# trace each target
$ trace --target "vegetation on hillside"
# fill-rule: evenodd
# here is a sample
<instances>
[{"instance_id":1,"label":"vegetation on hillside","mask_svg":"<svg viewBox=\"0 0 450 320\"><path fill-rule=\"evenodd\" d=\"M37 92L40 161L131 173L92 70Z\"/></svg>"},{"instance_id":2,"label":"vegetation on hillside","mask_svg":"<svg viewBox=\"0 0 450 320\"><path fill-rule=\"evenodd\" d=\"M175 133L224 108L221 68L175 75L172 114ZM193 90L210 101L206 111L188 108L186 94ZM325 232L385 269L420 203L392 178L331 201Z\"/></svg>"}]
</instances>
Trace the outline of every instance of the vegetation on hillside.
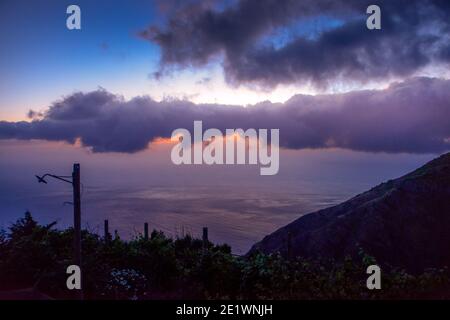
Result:
<instances>
[{"instance_id":1,"label":"vegetation on hillside","mask_svg":"<svg viewBox=\"0 0 450 320\"><path fill-rule=\"evenodd\" d=\"M129 241L124 241L117 237L106 240L85 230L82 234L83 262L83 283L85 297L89 299L347 299L450 298L450 274L446 268L425 270L421 275L412 276L398 269L383 270L381 290L367 290L366 285L366 267L376 261L362 252L358 261L347 259L341 263L297 258L289 261L278 254L266 255L257 252L248 257L238 257L231 254L231 248L227 245L214 245L209 242L205 248L202 240L196 239L189 235L173 239L158 231L153 231L149 239L139 236ZM30 213L26 213L24 218L20 219L8 229L0 232L0 291L34 287L54 298L69 299L74 295L66 287L66 267L71 264L73 229L61 230L55 229L55 223L40 226L32 217Z\"/></svg>"}]
</instances>

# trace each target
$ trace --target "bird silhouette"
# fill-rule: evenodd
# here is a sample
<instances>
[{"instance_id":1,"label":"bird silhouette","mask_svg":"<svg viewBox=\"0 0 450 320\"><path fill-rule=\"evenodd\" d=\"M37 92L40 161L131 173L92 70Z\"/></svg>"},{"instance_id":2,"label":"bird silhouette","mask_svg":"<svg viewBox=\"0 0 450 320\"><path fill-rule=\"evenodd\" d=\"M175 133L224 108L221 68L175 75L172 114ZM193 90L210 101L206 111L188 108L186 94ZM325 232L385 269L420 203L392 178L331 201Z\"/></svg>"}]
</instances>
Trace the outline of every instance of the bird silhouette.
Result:
<instances>
[{"instance_id":1,"label":"bird silhouette","mask_svg":"<svg viewBox=\"0 0 450 320\"><path fill-rule=\"evenodd\" d=\"M44 179L44 178L37 175L35 175L38 180L39 183L43 183L47 184L47 183Z\"/></svg>"}]
</instances>

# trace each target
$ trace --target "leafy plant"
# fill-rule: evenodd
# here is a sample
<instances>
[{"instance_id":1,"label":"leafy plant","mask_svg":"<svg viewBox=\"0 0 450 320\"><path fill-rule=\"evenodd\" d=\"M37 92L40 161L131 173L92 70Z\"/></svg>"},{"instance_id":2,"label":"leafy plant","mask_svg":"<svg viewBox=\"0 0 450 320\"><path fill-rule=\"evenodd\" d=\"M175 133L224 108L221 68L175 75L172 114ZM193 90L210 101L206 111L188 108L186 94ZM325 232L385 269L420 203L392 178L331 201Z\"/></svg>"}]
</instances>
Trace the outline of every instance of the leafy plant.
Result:
<instances>
[{"instance_id":1,"label":"leafy plant","mask_svg":"<svg viewBox=\"0 0 450 320\"><path fill-rule=\"evenodd\" d=\"M376 264L376 260L360 249L359 259L345 258L342 262L305 259L301 258L285 259L280 253L267 255L259 252L249 256L239 257L232 255L230 246L207 243L188 235L173 240L160 231L153 231L149 239L139 236L129 241L124 241L118 237L103 239L96 234L82 230L83 286L85 297L89 299L301 299L395 299L450 298L450 274L448 268L428 269L418 275L412 275L400 269L383 266L382 281L382 290L367 290L366 285L366 269L368 265ZM0 231L0 290L10 290L33 287L53 297L65 299L73 297L65 286L67 274L66 269L72 262L73 229L57 230L54 223L44 226L38 224L27 211L24 216L11 226L8 231Z\"/></svg>"}]
</instances>

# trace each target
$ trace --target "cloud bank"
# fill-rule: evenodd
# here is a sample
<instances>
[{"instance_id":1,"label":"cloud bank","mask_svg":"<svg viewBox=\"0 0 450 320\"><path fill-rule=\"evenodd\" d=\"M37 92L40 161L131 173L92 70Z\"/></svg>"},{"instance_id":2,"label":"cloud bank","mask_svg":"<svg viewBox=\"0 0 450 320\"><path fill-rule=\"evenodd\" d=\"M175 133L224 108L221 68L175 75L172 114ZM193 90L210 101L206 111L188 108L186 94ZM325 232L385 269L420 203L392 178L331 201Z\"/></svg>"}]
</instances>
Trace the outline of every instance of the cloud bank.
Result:
<instances>
[{"instance_id":1,"label":"cloud bank","mask_svg":"<svg viewBox=\"0 0 450 320\"><path fill-rule=\"evenodd\" d=\"M403 82L394 84L383 90L369 90L330 95L296 95L286 102L276 104L265 102L248 107L205 104L196 104L186 101L157 101L145 96L126 100L103 89L86 93L75 93L52 104L40 117L28 122L14 122L0 121L0 139L40 139L73 143L79 138L84 146L91 148L95 152L118 152L131 153L146 149L149 143L157 138L169 138L174 129L181 128L193 130L193 120L202 120L204 129L217 128L223 131L228 128L280 128L280 146L286 148L326 148L335 147L361 151L382 152L439 153L450 149L450 80L427 78L414 78Z\"/></svg>"},{"instance_id":2,"label":"cloud bank","mask_svg":"<svg viewBox=\"0 0 450 320\"><path fill-rule=\"evenodd\" d=\"M382 30L370 31L366 28L366 9L374 1L362 0L248 0L235 1L230 5L224 5L225 1L187 1L184 6L179 4L169 11L166 24L162 26L152 25L140 33L141 37L159 46L161 50L160 70L155 75L160 76L172 69L204 66L213 61L221 61L227 81L232 84L254 84L269 88L280 84L309 83L324 88L337 79L360 81L383 79L387 77L407 77L424 67L435 64L448 64L450 60L450 2L446 0L380 0L375 3L382 9Z\"/></svg>"}]
</instances>

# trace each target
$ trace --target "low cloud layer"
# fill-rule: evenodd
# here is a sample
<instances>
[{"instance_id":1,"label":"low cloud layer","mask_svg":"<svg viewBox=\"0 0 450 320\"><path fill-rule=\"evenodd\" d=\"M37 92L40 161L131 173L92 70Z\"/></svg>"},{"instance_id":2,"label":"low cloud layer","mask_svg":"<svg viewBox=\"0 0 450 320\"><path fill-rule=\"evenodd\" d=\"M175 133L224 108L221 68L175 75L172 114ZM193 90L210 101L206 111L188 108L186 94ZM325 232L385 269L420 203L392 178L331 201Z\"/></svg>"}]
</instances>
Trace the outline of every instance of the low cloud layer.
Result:
<instances>
[{"instance_id":1,"label":"low cloud layer","mask_svg":"<svg viewBox=\"0 0 450 320\"><path fill-rule=\"evenodd\" d=\"M265 87L273 87L279 84L310 83L324 88L337 79L360 81L383 79L387 77L407 77L424 67L435 64L448 64L450 60L450 2L446 0L380 0L375 3L382 9L382 30L369 31L366 27L366 9L374 1L358 0L251 0L231 1L231 5L225 5L228 1L199 0L186 2L184 6L178 4L168 13L167 24L163 26L152 25L140 33L141 37L159 46L161 50L160 70L155 75L160 76L172 68L201 67L218 59L222 62L227 82L234 84L256 84Z\"/></svg>"},{"instance_id":2,"label":"low cloud layer","mask_svg":"<svg viewBox=\"0 0 450 320\"><path fill-rule=\"evenodd\" d=\"M203 120L203 128L219 128L223 131L227 128L280 128L280 146L293 149L338 147L354 150L380 152L438 153L450 149L450 80L426 78L415 78L404 82L394 84L385 90L359 91L343 94L311 96L305 95L296 95L283 104L262 103L247 107L235 106L195 104L187 101L167 101L157 102L148 97L137 97L127 101L104 90L99 90L87 93L75 93L53 104L39 117L30 122L0 122L0 139L40 139L73 143L79 138L84 146L91 148L95 152L119 152L132 153L145 149L152 140L160 137L169 138L174 129L181 128L192 130L194 120Z\"/></svg>"}]
</instances>

